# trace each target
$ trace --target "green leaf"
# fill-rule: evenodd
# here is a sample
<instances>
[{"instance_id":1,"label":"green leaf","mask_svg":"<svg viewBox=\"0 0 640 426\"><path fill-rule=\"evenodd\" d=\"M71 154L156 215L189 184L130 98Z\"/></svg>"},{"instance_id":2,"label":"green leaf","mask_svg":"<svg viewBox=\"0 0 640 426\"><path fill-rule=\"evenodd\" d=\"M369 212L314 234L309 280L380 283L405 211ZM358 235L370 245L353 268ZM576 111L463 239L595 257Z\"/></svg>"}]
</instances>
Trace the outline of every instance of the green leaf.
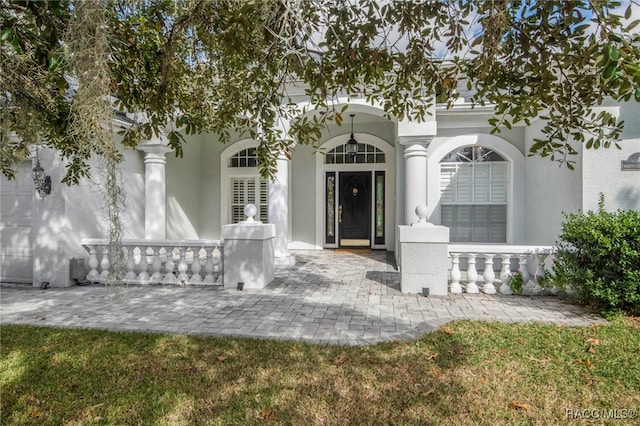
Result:
<instances>
[{"instance_id":1,"label":"green leaf","mask_svg":"<svg viewBox=\"0 0 640 426\"><path fill-rule=\"evenodd\" d=\"M0 41L4 42L8 40L12 37L13 33L13 29L11 28L6 28L4 29L3 29L1 34L0 35Z\"/></svg>"},{"instance_id":2,"label":"green leaf","mask_svg":"<svg viewBox=\"0 0 640 426\"><path fill-rule=\"evenodd\" d=\"M49 61L49 71L55 71L57 67L61 64L63 60L62 57L55 55L56 56L52 56Z\"/></svg>"},{"instance_id":3,"label":"green leaf","mask_svg":"<svg viewBox=\"0 0 640 426\"><path fill-rule=\"evenodd\" d=\"M616 69L617 65L616 63L610 63L605 69L602 74L603 78L607 80L611 79L615 74Z\"/></svg>"},{"instance_id":4,"label":"green leaf","mask_svg":"<svg viewBox=\"0 0 640 426\"><path fill-rule=\"evenodd\" d=\"M608 53L609 59L612 61L617 62L619 55L618 51L614 45L611 45L609 48Z\"/></svg>"}]
</instances>

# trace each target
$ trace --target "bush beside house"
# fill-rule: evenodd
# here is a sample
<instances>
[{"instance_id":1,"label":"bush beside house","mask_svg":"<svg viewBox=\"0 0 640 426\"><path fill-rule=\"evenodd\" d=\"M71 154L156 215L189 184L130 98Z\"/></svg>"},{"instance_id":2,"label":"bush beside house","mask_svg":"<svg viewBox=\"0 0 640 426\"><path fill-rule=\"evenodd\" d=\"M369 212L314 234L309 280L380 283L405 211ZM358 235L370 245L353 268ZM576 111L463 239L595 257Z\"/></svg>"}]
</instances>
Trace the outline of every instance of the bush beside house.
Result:
<instances>
[{"instance_id":1,"label":"bush beside house","mask_svg":"<svg viewBox=\"0 0 640 426\"><path fill-rule=\"evenodd\" d=\"M579 212L574 214L565 214L553 268L553 279L556 285L563 288L572 287L581 301L592 304L603 310L622 309L631 312L640 312L640 212L633 210L610 212L604 210L604 199L601 195L598 211Z\"/></svg>"}]
</instances>

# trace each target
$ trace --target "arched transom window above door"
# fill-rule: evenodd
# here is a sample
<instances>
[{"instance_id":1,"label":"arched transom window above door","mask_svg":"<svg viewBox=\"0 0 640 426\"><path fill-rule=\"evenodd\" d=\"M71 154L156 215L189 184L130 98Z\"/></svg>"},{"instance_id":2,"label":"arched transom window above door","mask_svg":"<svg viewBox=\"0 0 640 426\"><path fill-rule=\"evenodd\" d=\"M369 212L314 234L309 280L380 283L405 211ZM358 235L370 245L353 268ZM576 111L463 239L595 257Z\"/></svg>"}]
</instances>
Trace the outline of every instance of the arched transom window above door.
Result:
<instances>
[{"instance_id":1,"label":"arched transom window above door","mask_svg":"<svg viewBox=\"0 0 640 426\"><path fill-rule=\"evenodd\" d=\"M255 148L249 148L240 151L235 154L229 158L228 163L228 167L234 168L241 167L257 167L257 156L255 152Z\"/></svg>"},{"instance_id":2,"label":"arched transom window above door","mask_svg":"<svg viewBox=\"0 0 640 426\"><path fill-rule=\"evenodd\" d=\"M340 145L325 154L325 164L347 164L351 163L372 164L380 164L385 163L385 155L382 150L372 145L364 143L358 143L358 147L356 155L353 158L346 150L346 144Z\"/></svg>"},{"instance_id":3,"label":"arched transom window above door","mask_svg":"<svg viewBox=\"0 0 640 426\"><path fill-rule=\"evenodd\" d=\"M509 163L501 154L482 146L470 145L458 148L448 153L440 162L440 184L441 224L450 228L451 242L459 242L505 243L507 238L507 227L509 176Z\"/></svg>"}]
</instances>

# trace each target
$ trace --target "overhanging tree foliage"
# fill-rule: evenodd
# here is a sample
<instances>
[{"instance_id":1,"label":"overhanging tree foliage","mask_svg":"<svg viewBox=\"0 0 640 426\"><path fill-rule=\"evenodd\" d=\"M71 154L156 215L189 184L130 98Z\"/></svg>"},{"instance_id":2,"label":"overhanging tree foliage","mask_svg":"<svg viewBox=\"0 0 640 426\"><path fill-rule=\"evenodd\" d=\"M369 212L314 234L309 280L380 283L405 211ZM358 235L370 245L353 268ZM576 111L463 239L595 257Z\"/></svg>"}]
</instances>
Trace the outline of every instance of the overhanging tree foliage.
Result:
<instances>
[{"instance_id":1,"label":"overhanging tree foliage","mask_svg":"<svg viewBox=\"0 0 640 426\"><path fill-rule=\"evenodd\" d=\"M435 0L431 1L319 0L181 0L23 1L0 0L1 50L2 172L11 176L15 162L26 156L28 144L37 143L56 149L70 160L65 180L72 184L88 173L87 159L95 153L118 158L119 153L69 128L80 120L88 120L85 130L100 127L95 118L79 116L83 78L72 64L80 38L93 39L102 31L107 32L109 54L94 64L108 66L108 93L93 93L107 105L108 95L117 99L116 107L144 113L143 121L124 131L123 144L132 147L164 129L176 154L181 155L185 135L211 131L228 141L232 132L246 132L258 142L259 166L264 176L273 173L277 156L295 142L302 144L314 143L327 121L342 122L342 110L336 107L338 96L363 96L371 102L379 103L390 116L423 121L437 91L454 89L462 80L475 90L474 103L495 105L494 130L543 116L545 139L536 140L530 151L572 165L567 156L575 153L575 143L583 143L589 148L607 147L618 140L623 125L607 113L594 115L593 108L607 99L640 101L640 22L629 20L640 5L637 0L615 1L593 0ZM103 9L104 19L78 33L73 27L80 5ZM287 91L294 84L304 88L315 115L304 115ZM14 131L20 138L8 139L8 131Z\"/></svg>"}]
</instances>

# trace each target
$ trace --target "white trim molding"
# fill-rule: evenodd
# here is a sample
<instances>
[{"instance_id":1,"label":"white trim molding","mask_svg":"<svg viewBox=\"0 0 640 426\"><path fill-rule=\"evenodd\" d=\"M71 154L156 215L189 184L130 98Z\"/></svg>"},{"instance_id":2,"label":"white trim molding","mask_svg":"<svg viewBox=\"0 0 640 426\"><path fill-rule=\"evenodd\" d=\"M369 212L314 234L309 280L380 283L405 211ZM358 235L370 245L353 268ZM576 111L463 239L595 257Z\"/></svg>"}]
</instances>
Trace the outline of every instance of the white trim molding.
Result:
<instances>
[{"instance_id":1,"label":"white trim molding","mask_svg":"<svg viewBox=\"0 0 640 426\"><path fill-rule=\"evenodd\" d=\"M231 223L229 215L230 196L229 189L230 178L235 177L257 177L259 174L257 167L252 169L247 167L238 168L228 167L229 159L241 151L250 148L256 148L258 143L251 139L242 139L225 148L220 155L220 216L221 226Z\"/></svg>"}]
</instances>

